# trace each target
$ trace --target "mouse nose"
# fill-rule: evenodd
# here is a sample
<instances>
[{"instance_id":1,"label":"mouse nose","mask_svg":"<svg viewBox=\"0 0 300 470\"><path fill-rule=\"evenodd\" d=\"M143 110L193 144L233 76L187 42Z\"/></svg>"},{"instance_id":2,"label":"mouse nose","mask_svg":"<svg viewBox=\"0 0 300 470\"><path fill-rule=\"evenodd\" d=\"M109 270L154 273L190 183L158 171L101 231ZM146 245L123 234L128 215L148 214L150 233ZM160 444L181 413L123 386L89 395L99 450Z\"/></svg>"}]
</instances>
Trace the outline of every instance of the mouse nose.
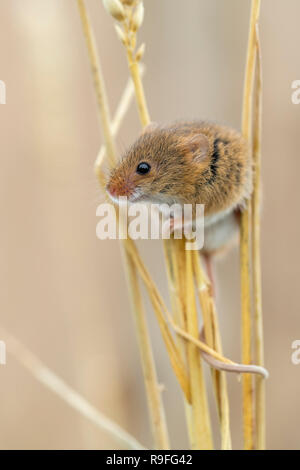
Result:
<instances>
[{"instance_id":1,"label":"mouse nose","mask_svg":"<svg viewBox=\"0 0 300 470\"><path fill-rule=\"evenodd\" d=\"M128 184L124 184L124 183L121 185L110 182L107 186L106 189L110 196L115 198L122 197L126 196L129 197L132 191L132 189Z\"/></svg>"},{"instance_id":2,"label":"mouse nose","mask_svg":"<svg viewBox=\"0 0 300 470\"><path fill-rule=\"evenodd\" d=\"M114 187L110 184L109 183L106 187L106 191L112 196L116 196L117 195L117 191L115 187Z\"/></svg>"},{"instance_id":3,"label":"mouse nose","mask_svg":"<svg viewBox=\"0 0 300 470\"><path fill-rule=\"evenodd\" d=\"M113 185L110 183L106 186L106 190L110 196L117 198L119 195L117 186Z\"/></svg>"}]
</instances>

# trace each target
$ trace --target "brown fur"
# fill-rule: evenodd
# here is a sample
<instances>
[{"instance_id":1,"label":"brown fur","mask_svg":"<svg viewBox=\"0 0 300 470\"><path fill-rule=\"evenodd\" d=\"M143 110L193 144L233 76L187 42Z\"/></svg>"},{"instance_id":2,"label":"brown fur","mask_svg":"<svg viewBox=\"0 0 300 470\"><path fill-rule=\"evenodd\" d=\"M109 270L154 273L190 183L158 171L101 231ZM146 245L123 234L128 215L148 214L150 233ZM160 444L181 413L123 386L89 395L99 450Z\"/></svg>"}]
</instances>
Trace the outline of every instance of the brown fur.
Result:
<instances>
[{"instance_id":1,"label":"brown fur","mask_svg":"<svg viewBox=\"0 0 300 470\"><path fill-rule=\"evenodd\" d=\"M203 121L180 122L165 126L150 126L136 141L126 153L112 173L107 187L109 192L117 196L131 196L136 189L139 195L135 200L141 201L197 204L205 204L205 215L210 215L234 207L243 206L244 201L250 196L252 188L252 171L248 148L242 137L235 131L227 127ZM151 171L145 175L139 175L135 172L139 162L148 162L151 166Z\"/></svg>"}]
</instances>

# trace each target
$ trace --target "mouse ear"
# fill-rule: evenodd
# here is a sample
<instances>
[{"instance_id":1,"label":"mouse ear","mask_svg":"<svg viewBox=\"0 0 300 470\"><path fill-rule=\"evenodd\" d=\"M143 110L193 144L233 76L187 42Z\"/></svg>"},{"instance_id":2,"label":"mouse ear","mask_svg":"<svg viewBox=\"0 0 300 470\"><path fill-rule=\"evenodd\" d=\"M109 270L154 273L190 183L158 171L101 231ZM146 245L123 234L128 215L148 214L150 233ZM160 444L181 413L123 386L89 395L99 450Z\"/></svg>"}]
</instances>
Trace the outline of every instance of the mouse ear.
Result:
<instances>
[{"instance_id":1,"label":"mouse ear","mask_svg":"<svg viewBox=\"0 0 300 470\"><path fill-rule=\"evenodd\" d=\"M181 137L178 146L189 159L195 161L193 162L199 163L203 161L207 156L209 152L210 145L209 140L207 136L203 134L189 134Z\"/></svg>"},{"instance_id":2,"label":"mouse ear","mask_svg":"<svg viewBox=\"0 0 300 470\"><path fill-rule=\"evenodd\" d=\"M154 122L150 122L147 126L145 126L142 132L142 134L147 134L152 132L159 128L159 124L158 124Z\"/></svg>"}]
</instances>

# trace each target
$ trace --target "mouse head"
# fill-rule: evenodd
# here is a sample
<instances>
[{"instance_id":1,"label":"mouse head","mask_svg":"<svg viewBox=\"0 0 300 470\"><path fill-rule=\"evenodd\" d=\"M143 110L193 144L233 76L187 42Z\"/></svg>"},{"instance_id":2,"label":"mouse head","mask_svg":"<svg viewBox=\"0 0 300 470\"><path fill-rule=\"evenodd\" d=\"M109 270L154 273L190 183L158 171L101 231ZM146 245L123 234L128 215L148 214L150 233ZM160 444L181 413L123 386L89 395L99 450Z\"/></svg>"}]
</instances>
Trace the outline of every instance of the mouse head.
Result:
<instances>
[{"instance_id":1,"label":"mouse head","mask_svg":"<svg viewBox=\"0 0 300 470\"><path fill-rule=\"evenodd\" d=\"M191 201L191 193L195 193L195 182L198 174L209 165L209 156L210 142L207 136L193 132L190 128L182 126L162 127L152 124L145 129L143 133L125 154L117 166L112 172L106 189L110 197L117 203L119 197L126 196L130 202L148 201L155 203L183 203Z\"/></svg>"}]
</instances>

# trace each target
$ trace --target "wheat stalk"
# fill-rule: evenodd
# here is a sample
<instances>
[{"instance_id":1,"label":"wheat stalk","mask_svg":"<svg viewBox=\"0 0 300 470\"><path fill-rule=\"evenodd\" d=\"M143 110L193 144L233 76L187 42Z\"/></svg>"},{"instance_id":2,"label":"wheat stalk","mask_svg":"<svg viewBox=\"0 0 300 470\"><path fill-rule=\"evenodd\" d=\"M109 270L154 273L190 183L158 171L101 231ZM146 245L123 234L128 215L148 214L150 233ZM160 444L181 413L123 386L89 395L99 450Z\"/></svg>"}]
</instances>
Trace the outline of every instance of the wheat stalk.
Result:
<instances>
[{"instance_id":1,"label":"wheat stalk","mask_svg":"<svg viewBox=\"0 0 300 470\"><path fill-rule=\"evenodd\" d=\"M256 72L255 81L256 89L254 105L253 153L254 175L254 186L251 204L252 212L252 258L253 280L254 314L255 340L256 363L260 366L264 365L263 326L262 303L261 278L260 239L260 213L261 199L260 195L261 191L261 132L262 110L262 80L261 55L258 31L258 24L256 30ZM256 445L257 449L261 450L265 449L265 426L265 380L261 377L255 377L255 396L256 418Z\"/></svg>"},{"instance_id":2,"label":"wheat stalk","mask_svg":"<svg viewBox=\"0 0 300 470\"><path fill-rule=\"evenodd\" d=\"M252 359L251 342L251 296L250 273L250 243L251 229L250 220L251 204L249 200L246 209L241 213L240 232L241 294L242 320L242 362L245 364L250 364ZM259 18L260 4L260 0L252 0L251 9L251 15L248 44L243 103L242 126L242 132L244 137L247 142L251 143L252 114L253 81L254 75L256 51L256 26ZM252 376L246 373L243 377L243 417L244 449L254 449L254 414L253 387Z\"/></svg>"},{"instance_id":3,"label":"wheat stalk","mask_svg":"<svg viewBox=\"0 0 300 470\"><path fill-rule=\"evenodd\" d=\"M132 80L128 78L128 81L125 87L120 100L118 104L117 109L111 123L111 132L113 137L115 138L123 121L131 103L134 95L134 88ZM103 144L100 149L94 166L94 170L97 176L101 179L102 171L102 167L105 160L106 154L106 148ZM141 66L141 77L144 73L144 67Z\"/></svg>"},{"instance_id":4,"label":"wheat stalk","mask_svg":"<svg viewBox=\"0 0 300 470\"><path fill-rule=\"evenodd\" d=\"M194 252L193 263L195 279L198 291L199 300L203 317L205 337L207 345L217 352L222 354L221 340L216 310L210 284L202 268L201 261L198 253ZM212 369L212 375L213 383L217 405L220 424L221 440L221 450L228 450L232 449L230 428L229 407L229 403L227 387L227 382L225 373Z\"/></svg>"}]
</instances>

